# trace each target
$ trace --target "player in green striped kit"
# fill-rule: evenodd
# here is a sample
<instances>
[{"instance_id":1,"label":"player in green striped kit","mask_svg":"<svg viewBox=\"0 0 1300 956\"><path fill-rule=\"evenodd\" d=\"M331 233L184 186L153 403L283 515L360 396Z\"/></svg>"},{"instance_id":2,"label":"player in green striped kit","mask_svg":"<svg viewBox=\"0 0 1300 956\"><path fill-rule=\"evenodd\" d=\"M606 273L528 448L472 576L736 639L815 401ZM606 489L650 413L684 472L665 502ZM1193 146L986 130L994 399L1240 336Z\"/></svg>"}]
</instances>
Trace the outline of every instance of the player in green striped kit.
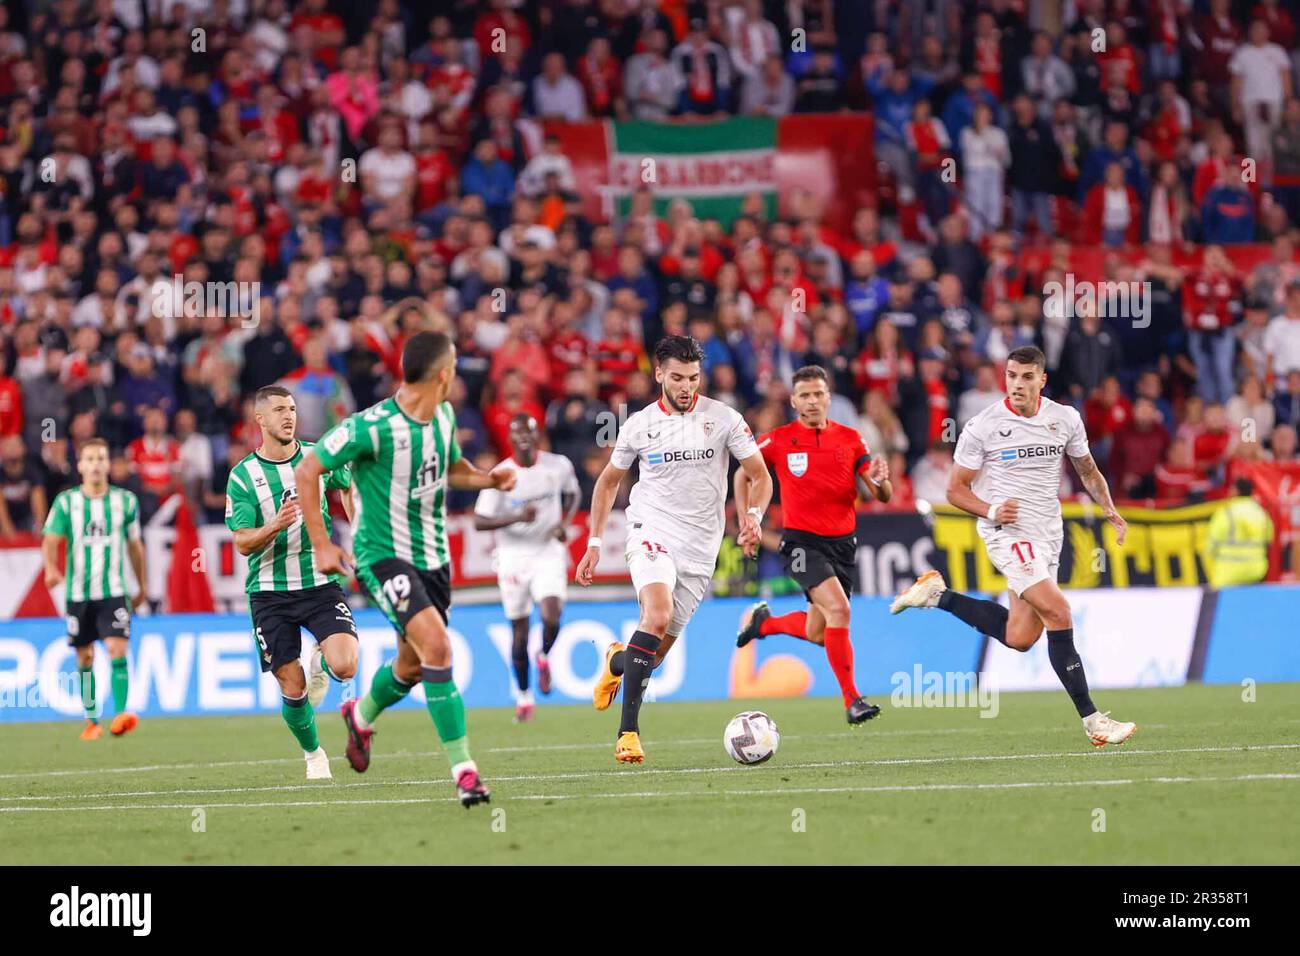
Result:
<instances>
[{"instance_id":1,"label":"player in green striped kit","mask_svg":"<svg viewBox=\"0 0 1300 956\"><path fill-rule=\"evenodd\" d=\"M369 764L373 722L381 711L403 699L417 681L422 681L428 709L449 759L460 802L466 807L490 799L469 752L463 701L452 679L451 647L446 628L451 597L446 505L446 488L511 490L516 476L513 470L482 471L463 458L455 438L455 415L447 399L455 373L455 346L445 333L419 332L407 340L402 353L403 383L393 397L354 415L324 435L296 468L304 519L321 570L341 572L349 556L329 540L316 497L316 482L322 474L351 462L353 470L353 501L357 529L353 540L357 575L398 632L397 659L378 670L365 697L344 703L342 710L348 733L347 756L354 769L363 773Z\"/></svg>"},{"instance_id":2,"label":"player in green striped kit","mask_svg":"<svg viewBox=\"0 0 1300 956\"><path fill-rule=\"evenodd\" d=\"M303 525L295 468L313 445L296 439L297 411L293 395L281 386L265 386L255 394L255 418L262 433L262 446L233 467L227 483L226 524L234 534L235 547L248 558L246 589L263 672L273 672L282 693L282 716L304 753L307 780L332 778L327 755L319 743L314 710L323 701L331 675L339 680L351 679L357 665L358 645L355 624L338 576L320 570ZM315 479L320 500L315 505L328 534L328 511L319 487L346 490L350 484L350 469L345 465ZM312 652L310 680L305 674L299 659L303 627L318 641Z\"/></svg>"},{"instance_id":3,"label":"player in green striped kit","mask_svg":"<svg viewBox=\"0 0 1300 956\"><path fill-rule=\"evenodd\" d=\"M109 731L119 736L137 727L138 717L127 709L129 674L126 653L129 638L131 609L144 603L145 566L137 498L133 492L108 484L110 456L107 441L94 437L81 445L77 465L83 484L60 492L53 501L44 526L42 546L45 585L52 589L66 578L66 619L70 644L75 648L80 686L87 721L80 738L87 741L102 737L98 717L93 668L95 640L104 640L111 661L111 688L116 712ZM140 589L128 606L124 568L129 559ZM59 566L58 555L60 540L67 540L66 566Z\"/></svg>"}]
</instances>

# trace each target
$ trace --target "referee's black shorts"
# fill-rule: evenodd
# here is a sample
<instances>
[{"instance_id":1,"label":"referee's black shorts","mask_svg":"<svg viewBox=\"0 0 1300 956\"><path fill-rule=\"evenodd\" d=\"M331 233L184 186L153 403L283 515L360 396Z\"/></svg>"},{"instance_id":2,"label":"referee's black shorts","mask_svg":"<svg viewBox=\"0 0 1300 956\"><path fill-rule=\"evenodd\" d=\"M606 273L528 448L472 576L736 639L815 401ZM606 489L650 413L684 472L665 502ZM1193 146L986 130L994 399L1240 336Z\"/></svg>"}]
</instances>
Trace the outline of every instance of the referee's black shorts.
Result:
<instances>
[{"instance_id":1,"label":"referee's black shorts","mask_svg":"<svg viewBox=\"0 0 1300 956\"><path fill-rule=\"evenodd\" d=\"M783 534L780 551L787 574L797 582L811 603L811 590L832 577L838 578L846 594L852 594L857 576L856 562L857 542L855 534L837 537L829 537L788 528Z\"/></svg>"}]
</instances>

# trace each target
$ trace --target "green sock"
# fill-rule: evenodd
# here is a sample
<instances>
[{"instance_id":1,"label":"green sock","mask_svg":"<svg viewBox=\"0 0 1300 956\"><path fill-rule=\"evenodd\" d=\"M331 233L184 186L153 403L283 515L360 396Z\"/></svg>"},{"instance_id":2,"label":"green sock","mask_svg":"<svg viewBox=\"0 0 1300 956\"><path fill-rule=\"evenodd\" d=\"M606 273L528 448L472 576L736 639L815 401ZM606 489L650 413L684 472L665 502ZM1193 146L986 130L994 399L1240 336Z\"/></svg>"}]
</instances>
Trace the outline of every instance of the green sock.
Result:
<instances>
[{"instance_id":1,"label":"green sock","mask_svg":"<svg viewBox=\"0 0 1300 956\"><path fill-rule=\"evenodd\" d=\"M92 666L79 666L78 671L83 705L87 719L96 721L96 698L95 677Z\"/></svg>"},{"instance_id":2,"label":"green sock","mask_svg":"<svg viewBox=\"0 0 1300 956\"><path fill-rule=\"evenodd\" d=\"M424 667L422 671L425 678L423 685L426 696L426 704L449 760L453 766L470 760L466 733L465 710L462 698L451 677L451 669Z\"/></svg>"},{"instance_id":3,"label":"green sock","mask_svg":"<svg viewBox=\"0 0 1300 956\"><path fill-rule=\"evenodd\" d=\"M128 672L127 659L123 657L111 660L111 686L115 713L120 714L126 711L127 705L129 679Z\"/></svg>"},{"instance_id":4,"label":"green sock","mask_svg":"<svg viewBox=\"0 0 1300 956\"><path fill-rule=\"evenodd\" d=\"M410 693L411 686L402 683L395 678L391 665L384 665L376 673L367 694L358 701L358 708L364 721L368 724L373 722L382 711L402 700Z\"/></svg>"},{"instance_id":5,"label":"green sock","mask_svg":"<svg viewBox=\"0 0 1300 956\"><path fill-rule=\"evenodd\" d=\"M329 667L328 663L323 654L322 653L321 662L322 668L323 670L331 680L338 682L339 680Z\"/></svg>"},{"instance_id":6,"label":"green sock","mask_svg":"<svg viewBox=\"0 0 1300 956\"><path fill-rule=\"evenodd\" d=\"M295 700L282 696L282 716L291 731L305 752L314 752L319 746L316 723L313 709L305 694L302 698Z\"/></svg>"}]
</instances>

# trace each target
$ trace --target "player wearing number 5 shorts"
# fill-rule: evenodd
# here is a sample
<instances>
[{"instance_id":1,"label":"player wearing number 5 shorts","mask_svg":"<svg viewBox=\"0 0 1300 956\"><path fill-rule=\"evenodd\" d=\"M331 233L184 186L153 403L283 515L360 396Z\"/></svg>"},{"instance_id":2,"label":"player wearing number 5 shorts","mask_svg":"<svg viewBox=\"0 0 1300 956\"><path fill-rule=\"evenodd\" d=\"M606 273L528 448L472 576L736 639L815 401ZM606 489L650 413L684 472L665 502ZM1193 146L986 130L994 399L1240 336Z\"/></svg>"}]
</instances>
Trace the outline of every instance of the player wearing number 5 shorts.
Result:
<instances>
[{"instance_id":1,"label":"player wearing number 5 shorts","mask_svg":"<svg viewBox=\"0 0 1300 956\"><path fill-rule=\"evenodd\" d=\"M939 607L1015 651L1029 651L1046 627L1049 661L1072 700L1092 745L1121 744L1135 733L1136 724L1114 720L1093 705L1081 659L1075 648L1070 607L1056 580L1063 535L1059 498L1063 456L1069 458L1089 494L1098 502L1122 546L1127 525L1114 506L1107 483L1090 454L1083 423L1077 411L1040 395L1046 382L1044 353L1034 347L1023 347L1009 353L1005 372L1007 397L973 416L960 434L946 496L951 504L979 518L977 529L993 564L1008 580L1010 608L948 590L939 572L929 571L896 598L891 607L892 614L910 607Z\"/></svg>"},{"instance_id":2,"label":"player wearing number 5 shorts","mask_svg":"<svg viewBox=\"0 0 1300 956\"><path fill-rule=\"evenodd\" d=\"M452 650L447 628L451 594L446 489L511 489L515 481L514 471L484 472L463 458L456 437L456 415L447 399L455 376L456 349L444 333L418 332L408 339L402 350L403 382L394 396L348 418L326 434L295 469L304 521L321 570L338 573L350 559L329 537L320 512L318 477L350 463L353 471L352 501L357 520L353 540L358 578L398 632L397 658L379 669L362 699L345 702L342 711L348 734L346 757L358 773L368 769L374 722L382 711L405 698L417 681L422 681L427 707L450 764L459 800L467 807L490 799L469 751L464 704L452 677Z\"/></svg>"},{"instance_id":3,"label":"player wearing number 5 shorts","mask_svg":"<svg viewBox=\"0 0 1300 956\"><path fill-rule=\"evenodd\" d=\"M80 690L87 721L80 736L84 741L101 738L93 668L95 641L104 641L111 664L111 690L116 712L109 731L117 737L136 728L139 719L127 709L129 678L127 655L131 608L144 604L145 569L138 501L134 492L108 484L109 448L104 438L92 438L83 443L76 463L83 482L56 495L43 527L44 584L51 590L66 577L66 618L69 642L76 652ZM125 561L130 560L139 590L129 603L126 590ZM60 542L66 540L66 558L62 567L58 559Z\"/></svg>"},{"instance_id":4,"label":"player wearing number 5 shorts","mask_svg":"<svg viewBox=\"0 0 1300 956\"><path fill-rule=\"evenodd\" d=\"M698 342L685 336L668 336L654 348L655 376L662 389L659 401L630 416L619 430L615 448L593 491L588 548L575 574L577 583L589 586L599 559L604 529L621 481L635 462L640 475L629 496L625 554L641 612L638 627L626 648L616 642L607 650L604 668L593 690L593 705L606 710L625 682L622 716L614 758L620 762L642 763L645 755L639 739L639 710L650 676L685 627L704 596L715 567L724 528L724 511L729 461L734 457L750 479L746 497L735 502L740 525L737 543L752 556L758 545L760 520L770 500L772 484L752 434L741 415L727 405L699 395L703 354Z\"/></svg>"},{"instance_id":5,"label":"player wearing number 5 shorts","mask_svg":"<svg viewBox=\"0 0 1300 956\"><path fill-rule=\"evenodd\" d=\"M261 446L233 467L227 484L226 525L233 532L235 548L248 559L246 589L262 670L274 674L282 696L282 717L304 754L307 780L332 778L328 757L319 742L315 714L327 692L331 677L342 682L354 676L358 657L357 631L338 575L325 574L318 565L302 519L295 468L314 444L296 439L297 413L295 399L287 389L275 385L259 388L254 397L254 415L262 436ZM346 490L350 485L350 471L346 465L320 477L322 489ZM310 677L299 662L303 628L317 641L311 651ZM331 519L321 493L322 520L328 530Z\"/></svg>"}]
</instances>

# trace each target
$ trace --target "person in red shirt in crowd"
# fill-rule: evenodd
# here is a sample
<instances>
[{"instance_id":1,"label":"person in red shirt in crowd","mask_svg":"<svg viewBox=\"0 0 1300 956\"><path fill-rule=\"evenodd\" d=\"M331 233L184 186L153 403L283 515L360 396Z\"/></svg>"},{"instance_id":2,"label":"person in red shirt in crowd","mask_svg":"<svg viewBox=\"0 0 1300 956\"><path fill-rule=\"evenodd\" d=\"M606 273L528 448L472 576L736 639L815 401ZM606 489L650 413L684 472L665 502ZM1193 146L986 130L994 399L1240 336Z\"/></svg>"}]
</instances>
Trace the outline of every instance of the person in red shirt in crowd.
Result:
<instances>
[{"instance_id":1,"label":"person in red shirt in crowd","mask_svg":"<svg viewBox=\"0 0 1300 956\"><path fill-rule=\"evenodd\" d=\"M625 312L621 309L610 308L602 319L602 337L593 350L601 398L607 400L612 395L625 390L630 376L648 365L642 343L632 334L631 325Z\"/></svg>"},{"instance_id":2,"label":"person in red shirt in crowd","mask_svg":"<svg viewBox=\"0 0 1300 956\"><path fill-rule=\"evenodd\" d=\"M887 503L893 494L885 459L873 459L859 432L828 419L831 396L830 376L821 366L805 366L794 373L791 400L798 419L759 438L759 450L779 485L784 526L780 549L788 573L803 589L809 608L773 618L766 602L755 604L746 614L737 637L738 648L771 634L787 634L823 646L841 691L848 724L857 725L877 715L881 709L861 696L854 681L849 599L856 568L856 506L859 492ZM751 479L741 469L735 480L736 500L748 500L742 493Z\"/></svg>"},{"instance_id":3,"label":"person in red shirt in crowd","mask_svg":"<svg viewBox=\"0 0 1300 956\"><path fill-rule=\"evenodd\" d=\"M290 21L289 29L292 34L304 29L310 38L314 58L328 69L333 70L338 62L338 50L347 38L342 18L328 10L328 0L304 0L300 9Z\"/></svg>"},{"instance_id":4,"label":"person in red shirt in crowd","mask_svg":"<svg viewBox=\"0 0 1300 956\"><path fill-rule=\"evenodd\" d=\"M971 48L968 58L972 71L978 73L986 88L996 100L1002 100L1003 80L1002 74L1003 66L1002 35L992 14L986 10L977 14Z\"/></svg>"},{"instance_id":5,"label":"person in red shirt in crowd","mask_svg":"<svg viewBox=\"0 0 1300 956\"><path fill-rule=\"evenodd\" d=\"M483 418L485 427L497 453L503 459L512 455L512 446L510 442L510 422L516 415L526 414L538 421L545 421L545 410L536 399L529 396L525 379L519 371L513 369L505 372L496 390L498 396L484 408Z\"/></svg>"},{"instance_id":6,"label":"person in red shirt in crowd","mask_svg":"<svg viewBox=\"0 0 1300 956\"><path fill-rule=\"evenodd\" d=\"M945 377L947 356L942 352L932 349L922 352L919 364L919 376L929 409L928 444L951 440L951 436L945 436L945 431L951 418L951 401L948 383Z\"/></svg>"},{"instance_id":7,"label":"person in red shirt in crowd","mask_svg":"<svg viewBox=\"0 0 1300 956\"><path fill-rule=\"evenodd\" d=\"M494 350L489 378L494 384L499 384L507 372L518 372L525 384L525 393L528 398L534 399L550 386L550 373L549 354L529 320L524 314L514 314L507 319L507 338Z\"/></svg>"},{"instance_id":8,"label":"person in red shirt in crowd","mask_svg":"<svg viewBox=\"0 0 1300 956\"><path fill-rule=\"evenodd\" d=\"M1158 466L1165 460L1171 441L1169 433L1163 424L1160 409L1149 399L1139 397L1134 405L1132 418L1117 431L1107 464L1111 482L1122 498L1147 498L1155 496L1156 490L1155 474Z\"/></svg>"},{"instance_id":9,"label":"person in red shirt in crowd","mask_svg":"<svg viewBox=\"0 0 1300 956\"><path fill-rule=\"evenodd\" d=\"M1222 470L1234 452L1236 444L1234 431L1230 428L1224 406L1216 403L1205 405L1203 426L1193 439L1193 451L1194 463L1199 472L1217 483L1223 478Z\"/></svg>"},{"instance_id":10,"label":"person in red shirt in crowd","mask_svg":"<svg viewBox=\"0 0 1300 956\"><path fill-rule=\"evenodd\" d=\"M1109 92L1114 85L1118 84L1135 96L1141 93L1140 68L1137 55L1132 45L1128 43L1127 32L1121 23L1114 21L1109 24L1106 30L1107 38L1105 51L1097 53L1096 58L1100 67L1100 85L1103 93Z\"/></svg>"},{"instance_id":11,"label":"person in red shirt in crowd","mask_svg":"<svg viewBox=\"0 0 1300 956\"><path fill-rule=\"evenodd\" d=\"M1242 41L1241 27L1231 17L1231 0L1211 0L1210 11L1196 17L1190 39L1195 52L1194 75L1208 83L1213 96L1226 104L1229 88L1228 62Z\"/></svg>"},{"instance_id":12,"label":"person in red shirt in crowd","mask_svg":"<svg viewBox=\"0 0 1300 956\"><path fill-rule=\"evenodd\" d=\"M1211 483L1195 465L1193 443L1186 439L1176 439L1170 446L1168 460L1157 466L1154 474L1157 501L1182 501L1193 495L1202 496L1211 488Z\"/></svg>"},{"instance_id":13,"label":"person in red shirt in crowd","mask_svg":"<svg viewBox=\"0 0 1300 956\"><path fill-rule=\"evenodd\" d=\"M1085 403L1084 412L1085 429L1095 457L1103 462L1107 460L1115 435L1133 419L1133 409L1129 400L1124 396L1117 378L1111 376L1106 378Z\"/></svg>"},{"instance_id":14,"label":"person in red shirt in crowd","mask_svg":"<svg viewBox=\"0 0 1300 956\"><path fill-rule=\"evenodd\" d=\"M1184 320L1189 332L1189 348L1196 368L1197 391L1205 402L1226 403L1234 394L1233 369L1237 341L1233 329L1241 314L1243 289L1241 279L1220 245L1206 246L1201 270L1184 283Z\"/></svg>"},{"instance_id":15,"label":"person in red shirt in crowd","mask_svg":"<svg viewBox=\"0 0 1300 956\"><path fill-rule=\"evenodd\" d=\"M910 378L914 373L914 364L911 354L902 345L897 327L887 320L878 319L872 329L869 340L852 364L856 385L864 394L873 390L881 390L891 405L895 405L898 397L898 385L900 378Z\"/></svg>"},{"instance_id":16,"label":"person in red shirt in crowd","mask_svg":"<svg viewBox=\"0 0 1300 956\"><path fill-rule=\"evenodd\" d=\"M586 369L590 362L593 346L582 331L583 317L568 301L559 301L553 307L551 317L553 330L545 342L549 360L550 372L549 392L555 396L564 395L566 378L571 371Z\"/></svg>"},{"instance_id":17,"label":"person in red shirt in crowd","mask_svg":"<svg viewBox=\"0 0 1300 956\"><path fill-rule=\"evenodd\" d=\"M0 438L21 434L23 427L23 403L21 386L14 378L0 372Z\"/></svg>"},{"instance_id":18,"label":"person in red shirt in crowd","mask_svg":"<svg viewBox=\"0 0 1300 956\"><path fill-rule=\"evenodd\" d=\"M143 491L155 495L161 500L180 487L180 472L179 447L176 441L167 434L167 414L159 408L151 408L145 411L143 420L144 434L130 443L125 451L131 474L136 476Z\"/></svg>"},{"instance_id":19,"label":"person in red shirt in crowd","mask_svg":"<svg viewBox=\"0 0 1300 956\"><path fill-rule=\"evenodd\" d=\"M1297 44L1297 28L1290 12L1282 7L1279 0L1262 0L1251 9L1250 20L1263 20L1269 28L1269 39L1286 50L1293 50Z\"/></svg>"},{"instance_id":20,"label":"person in red shirt in crowd","mask_svg":"<svg viewBox=\"0 0 1300 956\"><path fill-rule=\"evenodd\" d=\"M413 153L416 164L416 189L415 212L424 212L441 203L446 196L446 183L457 180L457 170L449 157L439 144L436 127L432 122L423 122L419 125L417 145Z\"/></svg>"},{"instance_id":21,"label":"person in red shirt in crowd","mask_svg":"<svg viewBox=\"0 0 1300 956\"><path fill-rule=\"evenodd\" d=\"M585 54L577 63L575 73L584 90L589 114L593 117L607 117L615 114L622 101L622 67L620 62L611 56L610 41L605 37L595 37L589 43Z\"/></svg>"},{"instance_id":22,"label":"person in red shirt in crowd","mask_svg":"<svg viewBox=\"0 0 1300 956\"><path fill-rule=\"evenodd\" d=\"M531 34L527 21L513 9L512 0L491 0L491 10L481 13L474 24L473 37L479 48L481 62L485 63L509 49L525 54L531 45Z\"/></svg>"}]
</instances>

